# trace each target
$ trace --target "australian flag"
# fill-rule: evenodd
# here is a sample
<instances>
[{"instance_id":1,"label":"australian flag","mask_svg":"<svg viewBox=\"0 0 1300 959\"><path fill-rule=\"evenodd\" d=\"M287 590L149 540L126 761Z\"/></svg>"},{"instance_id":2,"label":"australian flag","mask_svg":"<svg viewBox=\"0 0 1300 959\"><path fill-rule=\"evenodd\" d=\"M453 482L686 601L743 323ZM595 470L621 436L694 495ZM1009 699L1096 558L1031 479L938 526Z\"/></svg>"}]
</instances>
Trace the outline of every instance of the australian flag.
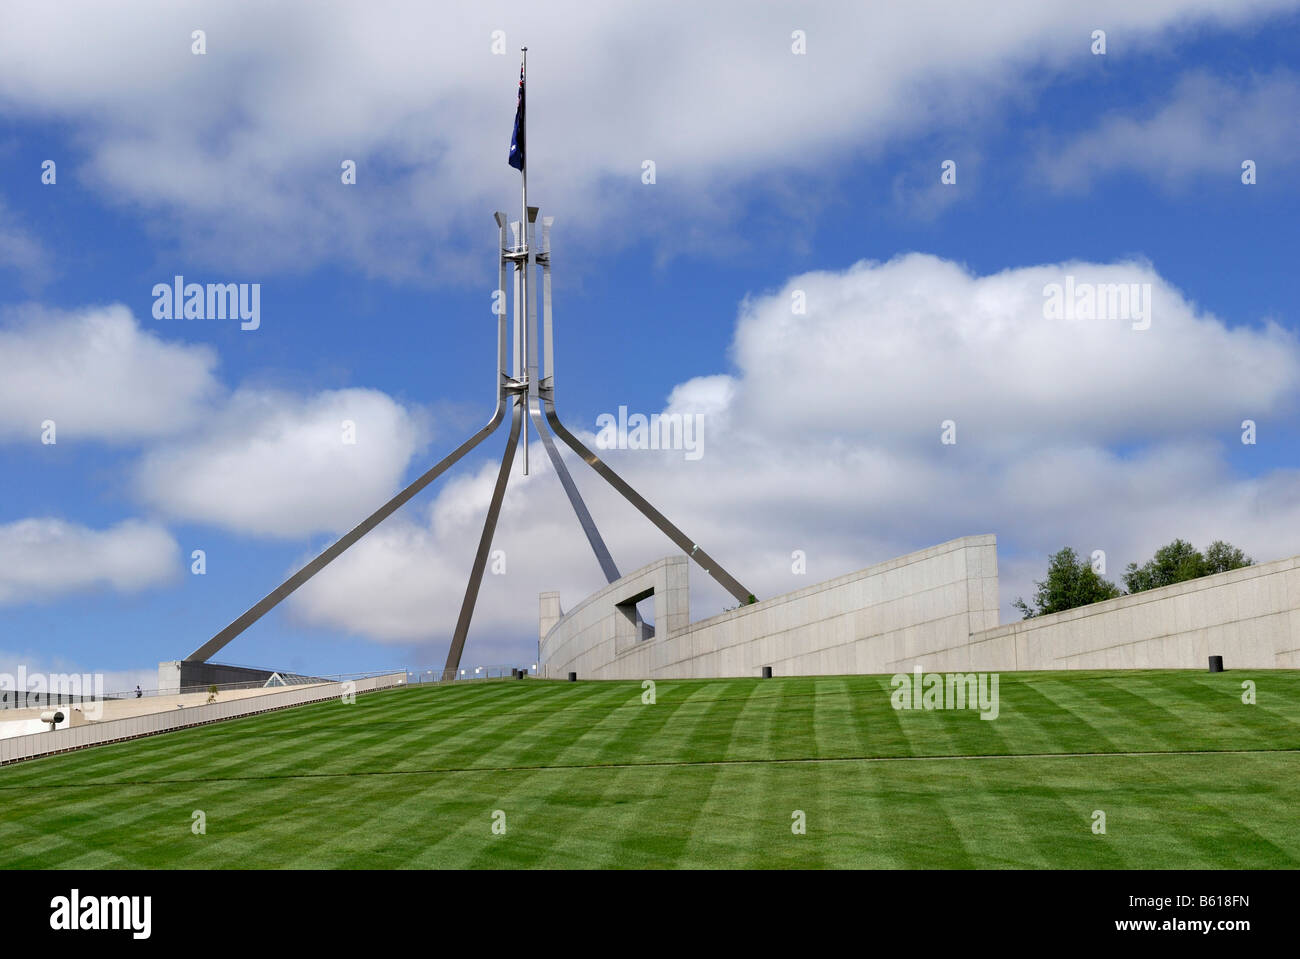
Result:
<instances>
[{"instance_id":1,"label":"australian flag","mask_svg":"<svg viewBox=\"0 0 1300 959\"><path fill-rule=\"evenodd\" d=\"M517 108L508 161L509 165L523 172L525 168L525 80L522 66L518 92Z\"/></svg>"}]
</instances>

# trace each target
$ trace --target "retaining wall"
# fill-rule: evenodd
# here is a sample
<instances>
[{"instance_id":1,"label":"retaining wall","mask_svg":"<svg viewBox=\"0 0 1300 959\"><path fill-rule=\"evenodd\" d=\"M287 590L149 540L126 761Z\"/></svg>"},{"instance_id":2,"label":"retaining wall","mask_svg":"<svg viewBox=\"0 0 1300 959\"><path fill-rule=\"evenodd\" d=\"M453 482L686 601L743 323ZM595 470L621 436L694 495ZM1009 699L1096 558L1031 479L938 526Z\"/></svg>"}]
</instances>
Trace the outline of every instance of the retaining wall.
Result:
<instances>
[{"instance_id":1,"label":"retaining wall","mask_svg":"<svg viewBox=\"0 0 1300 959\"><path fill-rule=\"evenodd\" d=\"M308 703L338 698L342 693L342 685L336 683L269 692L265 695L96 723L0 740L0 765L86 747L142 737L243 716L251 715ZM357 694L405 685L405 672L353 680Z\"/></svg>"},{"instance_id":2,"label":"retaining wall","mask_svg":"<svg viewBox=\"0 0 1300 959\"><path fill-rule=\"evenodd\" d=\"M761 667L769 664L778 675L890 672L912 669L919 661L928 669L964 662L971 633L998 624L996 537L985 535L961 538L695 623L689 623L688 559L680 555L659 560L601 589L563 616L555 593L541 594L540 623L545 632L539 645L541 675L561 679L573 670L582 678L625 679L760 675ZM634 604L653 595L655 635L647 639L637 636Z\"/></svg>"},{"instance_id":3,"label":"retaining wall","mask_svg":"<svg viewBox=\"0 0 1300 959\"><path fill-rule=\"evenodd\" d=\"M1226 668L1300 668L1300 560L1299 556L1204 577L1049 615L1035 617L978 633L970 639L970 659L986 670L1191 668L1206 669L1209 655L1223 655Z\"/></svg>"},{"instance_id":4,"label":"retaining wall","mask_svg":"<svg viewBox=\"0 0 1300 959\"><path fill-rule=\"evenodd\" d=\"M688 559L682 555L657 561L601 589L564 615L557 592L540 595L540 675L563 679L570 671L589 679L625 679L754 676L770 665L777 676L907 672L919 666L928 671L1166 668L1205 669L1210 655L1223 655L1226 668L1300 668L1300 556L1252 566L1046 616L999 626L996 538L990 535L962 538L695 623L689 623ZM634 603L654 596L656 636L637 633Z\"/></svg>"}]
</instances>

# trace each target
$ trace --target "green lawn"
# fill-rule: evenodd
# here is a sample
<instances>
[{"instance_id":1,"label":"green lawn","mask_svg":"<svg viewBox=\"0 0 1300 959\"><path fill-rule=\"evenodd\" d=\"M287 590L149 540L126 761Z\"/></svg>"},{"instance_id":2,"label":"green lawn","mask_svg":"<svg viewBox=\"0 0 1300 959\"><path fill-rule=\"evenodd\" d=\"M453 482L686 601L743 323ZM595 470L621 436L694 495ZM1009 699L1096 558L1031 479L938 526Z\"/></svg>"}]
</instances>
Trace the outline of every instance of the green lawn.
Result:
<instances>
[{"instance_id":1,"label":"green lawn","mask_svg":"<svg viewBox=\"0 0 1300 959\"><path fill-rule=\"evenodd\" d=\"M323 703L0 768L0 845L9 868L549 867L1270 868L1300 866L1300 671L1003 673L998 720L984 722L975 711L894 711L887 676L659 681L655 705L643 705L640 683L513 681L418 687L360 696L355 704ZM1241 703L1244 679L1258 683L1258 705ZM806 835L792 834L793 811L806 814ZM195 809L206 814L206 835L190 830ZM1092 833L1094 810L1106 814L1106 835ZM493 813L504 812L505 834L493 834Z\"/></svg>"}]
</instances>

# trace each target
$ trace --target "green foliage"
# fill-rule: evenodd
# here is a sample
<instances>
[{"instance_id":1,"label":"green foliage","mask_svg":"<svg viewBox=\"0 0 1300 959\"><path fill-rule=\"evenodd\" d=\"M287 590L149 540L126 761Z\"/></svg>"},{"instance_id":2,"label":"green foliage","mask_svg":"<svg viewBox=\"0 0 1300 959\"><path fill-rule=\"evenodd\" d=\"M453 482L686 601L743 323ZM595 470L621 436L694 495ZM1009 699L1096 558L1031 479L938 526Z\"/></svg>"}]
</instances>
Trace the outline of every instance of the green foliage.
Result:
<instances>
[{"instance_id":1,"label":"green foliage","mask_svg":"<svg viewBox=\"0 0 1300 959\"><path fill-rule=\"evenodd\" d=\"M1072 548L1066 546L1050 558L1046 580L1036 582L1036 591L1031 605L1020 597L1012 604L1027 618L1066 610L1117 597L1123 594L1113 583L1101 577L1086 560L1080 558Z\"/></svg>"},{"instance_id":2,"label":"green foliage","mask_svg":"<svg viewBox=\"0 0 1300 959\"><path fill-rule=\"evenodd\" d=\"M744 605L752 605L758 602L755 595L751 593L748 595L747 600L743 603L737 603L736 605L723 607L722 612L726 612L733 611L740 608Z\"/></svg>"},{"instance_id":3,"label":"green foliage","mask_svg":"<svg viewBox=\"0 0 1300 959\"><path fill-rule=\"evenodd\" d=\"M1186 540L1177 539L1157 550L1153 558L1141 566L1130 562L1123 577L1127 593L1135 593L1251 565L1254 561L1240 549L1222 540L1212 542L1203 553ZM1079 557L1072 548L1065 547L1051 557L1046 579L1036 583L1036 592L1030 604L1020 597L1013 604L1026 618L1065 610L1124 595L1124 591L1100 576L1087 561Z\"/></svg>"},{"instance_id":4,"label":"green foliage","mask_svg":"<svg viewBox=\"0 0 1300 959\"><path fill-rule=\"evenodd\" d=\"M1253 565L1253 560L1245 555L1243 551L1222 540L1216 540L1207 547L1204 553L1205 567L1204 575L1218 573Z\"/></svg>"},{"instance_id":5,"label":"green foliage","mask_svg":"<svg viewBox=\"0 0 1300 959\"><path fill-rule=\"evenodd\" d=\"M1212 574L1251 565L1253 561L1241 550L1221 540L1211 543L1203 554L1188 542L1181 539L1176 539L1157 550L1153 558L1141 566L1130 562L1123 578L1129 592L1134 593L1170 585Z\"/></svg>"}]
</instances>

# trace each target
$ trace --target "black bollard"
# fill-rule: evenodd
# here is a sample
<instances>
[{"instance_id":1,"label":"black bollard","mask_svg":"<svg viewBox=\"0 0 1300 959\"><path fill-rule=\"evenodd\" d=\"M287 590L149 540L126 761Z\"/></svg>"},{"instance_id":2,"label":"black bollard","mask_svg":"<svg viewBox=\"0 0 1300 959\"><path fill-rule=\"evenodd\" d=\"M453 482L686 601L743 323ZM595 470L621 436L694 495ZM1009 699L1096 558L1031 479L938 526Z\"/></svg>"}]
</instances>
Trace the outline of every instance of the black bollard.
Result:
<instances>
[{"instance_id":1,"label":"black bollard","mask_svg":"<svg viewBox=\"0 0 1300 959\"><path fill-rule=\"evenodd\" d=\"M1214 673L1224 672L1223 659L1221 655L1209 656L1209 672Z\"/></svg>"},{"instance_id":2,"label":"black bollard","mask_svg":"<svg viewBox=\"0 0 1300 959\"><path fill-rule=\"evenodd\" d=\"M762 678L767 679L772 677L772 666L762 666Z\"/></svg>"}]
</instances>

